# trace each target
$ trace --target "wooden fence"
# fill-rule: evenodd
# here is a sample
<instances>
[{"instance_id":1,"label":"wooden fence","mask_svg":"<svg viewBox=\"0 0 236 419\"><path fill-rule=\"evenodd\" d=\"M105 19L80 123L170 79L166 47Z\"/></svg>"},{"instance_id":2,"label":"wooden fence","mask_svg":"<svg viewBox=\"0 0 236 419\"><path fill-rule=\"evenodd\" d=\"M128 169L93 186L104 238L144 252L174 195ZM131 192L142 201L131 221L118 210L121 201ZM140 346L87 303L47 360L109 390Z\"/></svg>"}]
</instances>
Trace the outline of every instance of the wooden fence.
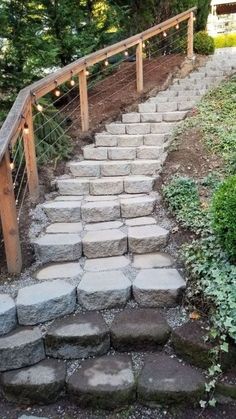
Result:
<instances>
[{"instance_id":1,"label":"wooden fence","mask_svg":"<svg viewBox=\"0 0 236 419\"><path fill-rule=\"evenodd\" d=\"M115 55L125 51L132 47L136 47L136 80L137 90L140 94L143 89L143 43L156 35L163 33L169 29L179 25L182 22L187 21L188 25L187 34L187 58L193 59L193 30L194 12L197 8L192 8L143 32L100 50L82 58L74 62L21 90L18 95L0 131L0 212L3 236L8 269L9 273L19 273L22 268L22 261L19 230L17 218L17 213L9 154L9 147L15 144L20 135L22 136L27 176L29 195L32 202L36 204L39 194L39 184L32 113L33 108L39 99L51 92L64 83L71 80L76 75L79 79L79 87L82 130L86 132L89 128L89 114L87 80L86 74L87 68L97 63L102 62Z\"/></svg>"}]
</instances>

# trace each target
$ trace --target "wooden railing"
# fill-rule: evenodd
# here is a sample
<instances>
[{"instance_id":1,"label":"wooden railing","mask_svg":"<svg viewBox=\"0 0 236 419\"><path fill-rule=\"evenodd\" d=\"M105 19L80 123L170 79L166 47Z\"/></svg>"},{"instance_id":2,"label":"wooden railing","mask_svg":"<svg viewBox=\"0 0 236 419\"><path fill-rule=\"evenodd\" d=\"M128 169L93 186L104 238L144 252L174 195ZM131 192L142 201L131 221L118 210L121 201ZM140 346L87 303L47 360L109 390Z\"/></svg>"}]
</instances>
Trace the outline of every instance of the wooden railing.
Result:
<instances>
[{"instance_id":1,"label":"wooden railing","mask_svg":"<svg viewBox=\"0 0 236 419\"><path fill-rule=\"evenodd\" d=\"M22 136L24 148L24 155L26 167L29 195L32 202L37 202L39 194L39 186L32 114L32 108L40 98L53 91L56 87L61 85L66 82L71 80L72 76L78 76L79 80L80 105L82 130L86 132L89 128L89 113L86 69L95 64L103 61L132 47L136 47L136 80L137 90L140 94L143 90L143 43L153 37L168 30L184 21L188 21L187 40L187 58L193 59L193 30L194 12L197 8L192 8L178 15L143 32L84 57L74 62L21 90L18 95L0 131L0 212L3 236L8 269L9 273L19 273L22 268L22 259L16 206L9 154L9 147L15 144L20 135Z\"/></svg>"}]
</instances>

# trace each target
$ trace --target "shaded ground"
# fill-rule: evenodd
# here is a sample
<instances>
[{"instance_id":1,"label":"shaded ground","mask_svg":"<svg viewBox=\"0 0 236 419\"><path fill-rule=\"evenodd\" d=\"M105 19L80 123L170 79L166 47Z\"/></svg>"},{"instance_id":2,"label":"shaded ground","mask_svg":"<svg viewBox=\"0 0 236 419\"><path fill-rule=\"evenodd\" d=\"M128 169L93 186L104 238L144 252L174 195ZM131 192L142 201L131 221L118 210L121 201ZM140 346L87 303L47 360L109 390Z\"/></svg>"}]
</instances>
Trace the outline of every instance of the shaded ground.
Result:
<instances>
[{"instance_id":1,"label":"shaded ground","mask_svg":"<svg viewBox=\"0 0 236 419\"><path fill-rule=\"evenodd\" d=\"M51 419L133 419L221 419L225 418L230 419L235 419L236 415L236 405L218 405L216 409L208 408L204 410L197 408L191 408L187 406L180 408L158 408L154 409L138 406L137 405L129 407L122 411L115 413L116 412L111 413L103 411L98 412L79 409L77 406L72 403L62 399L61 401L50 406L25 408L22 406L16 408L13 404L6 402L0 402L1 419L18 419L19 416L23 414L45 416Z\"/></svg>"}]
</instances>

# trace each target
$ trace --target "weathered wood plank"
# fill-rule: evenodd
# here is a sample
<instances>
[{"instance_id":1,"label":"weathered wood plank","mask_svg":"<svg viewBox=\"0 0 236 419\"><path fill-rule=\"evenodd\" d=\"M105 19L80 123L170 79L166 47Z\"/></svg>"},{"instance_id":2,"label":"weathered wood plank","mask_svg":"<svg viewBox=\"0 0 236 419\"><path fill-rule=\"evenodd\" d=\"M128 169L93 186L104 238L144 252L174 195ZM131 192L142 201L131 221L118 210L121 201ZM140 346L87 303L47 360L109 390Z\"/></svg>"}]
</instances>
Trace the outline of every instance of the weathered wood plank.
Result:
<instances>
[{"instance_id":1,"label":"weathered wood plank","mask_svg":"<svg viewBox=\"0 0 236 419\"><path fill-rule=\"evenodd\" d=\"M23 135L24 151L26 164L29 193L31 202L36 203L39 197L39 185L38 174L36 154L34 134L32 114L32 106L30 102L29 107L25 121L25 124L27 124L27 132L23 128Z\"/></svg>"},{"instance_id":2,"label":"weathered wood plank","mask_svg":"<svg viewBox=\"0 0 236 419\"><path fill-rule=\"evenodd\" d=\"M188 20L188 40L187 53L187 57L190 59L194 58L193 57L193 42L194 24L194 16L192 11Z\"/></svg>"},{"instance_id":3,"label":"weathered wood plank","mask_svg":"<svg viewBox=\"0 0 236 419\"><path fill-rule=\"evenodd\" d=\"M137 92L140 93L143 91L143 44L142 40L140 40L136 50L136 70L137 88Z\"/></svg>"},{"instance_id":4,"label":"weathered wood plank","mask_svg":"<svg viewBox=\"0 0 236 419\"><path fill-rule=\"evenodd\" d=\"M84 68L79 74L79 80L80 100L81 119L82 125L82 131L88 131L89 127L89 119L88 100L87 82L86 73L86 69Z\"/></svg>"},{"instance_id":5,"label":"weathered wood plank","mask_svg":"<svg viewBox=\"0 0 236 419\"><path fill-rule=\"evenodd\" d=\"M20 244L19 231L17 220L14 192L13 187L11 170L10 165L9 155L8 150L4 156L0 163L0 212L2 227L6 256L8 269L9 273L20 273L22 266L22 261Z\"/></svg>"}]
</instances>

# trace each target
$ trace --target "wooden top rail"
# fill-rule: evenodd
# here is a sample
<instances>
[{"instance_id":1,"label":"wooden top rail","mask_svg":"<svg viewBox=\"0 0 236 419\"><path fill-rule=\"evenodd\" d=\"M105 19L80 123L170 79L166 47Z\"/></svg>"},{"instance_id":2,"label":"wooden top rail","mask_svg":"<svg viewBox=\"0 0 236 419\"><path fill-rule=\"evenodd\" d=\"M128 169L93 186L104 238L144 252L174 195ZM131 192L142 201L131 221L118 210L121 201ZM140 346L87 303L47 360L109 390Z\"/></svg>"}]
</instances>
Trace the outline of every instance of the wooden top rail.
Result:
<instances>
[{"instance_id":1,"label":"wooden top rail","mask_svg":"<svg viewBox=\"0 0 236 419\"><path fill-rule=\"evenodd\" d=\"M28 86L20 91L0 131L0 163L9 145L18 135L24 124L24 119L22 116L26 117L29 108L29 104L50 92L57 86L71 79L71 75L76 75L85 68L93 65L136 45L141 41L144 41L168 29L181 22L190 18L197 7L194 7L173 17L138 34L86 56L77 60L36 82Z\"/></svg>"}]
</instances>

